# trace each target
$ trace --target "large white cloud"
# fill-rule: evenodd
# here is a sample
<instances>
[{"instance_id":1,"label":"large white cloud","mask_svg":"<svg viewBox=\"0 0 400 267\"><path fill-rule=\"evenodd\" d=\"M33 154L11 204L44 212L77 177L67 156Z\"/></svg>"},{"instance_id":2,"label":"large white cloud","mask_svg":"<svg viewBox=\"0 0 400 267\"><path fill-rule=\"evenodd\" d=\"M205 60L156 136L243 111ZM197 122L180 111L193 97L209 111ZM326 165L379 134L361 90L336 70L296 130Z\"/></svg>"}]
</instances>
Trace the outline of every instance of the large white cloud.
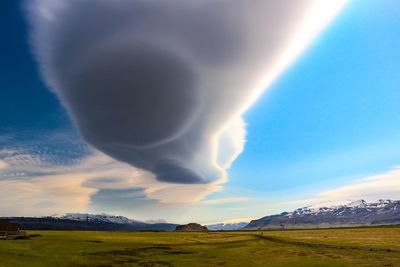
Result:
<instances>
[{"instance_id":1,"label":"large white cloud","mask_svg":"<svg viewBox=\"0 0 400 267\"><path fill-rule=\"evenodd\" d=\"M32 37L34 49L46 83L59 97L85 140L98 149L114 158L155 174L158 180L176 183L204 183L226 179L225 170L243 149L245 131L241 115L259 95L304 49L320 30L328 23L344 4L345 0L251 0L205 0L201 1L165 0L35 0L28 3L32 28Z\"/></svg>"}]
</instances>

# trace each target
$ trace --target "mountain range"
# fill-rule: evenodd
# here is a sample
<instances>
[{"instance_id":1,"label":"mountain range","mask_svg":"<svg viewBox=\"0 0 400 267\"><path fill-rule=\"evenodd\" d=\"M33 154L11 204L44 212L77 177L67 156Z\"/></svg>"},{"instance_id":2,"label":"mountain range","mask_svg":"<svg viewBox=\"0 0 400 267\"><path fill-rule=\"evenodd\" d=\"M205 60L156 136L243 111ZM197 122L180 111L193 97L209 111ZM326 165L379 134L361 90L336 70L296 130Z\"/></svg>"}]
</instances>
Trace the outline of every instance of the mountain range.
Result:
<instances>
[{"instance_id":1,"label":"mountain range","mask_svg":"<svg viewBox=\"0 0 400 267\"><path fill-rule=\"evenodd\" d=\"M134 220L121 216L117 216L102 214L92 214L70 213L60 216L34 217L8 217L12 222L20 224L22 229L29 230L89 230L112 231L171 231L175 230L177 224L159 222L151 223Z\"/></svg>"},{"instance_id":2,"label":"mountain range","mask_svg":"<svg viewBox=\"0 0 400 267\"><path fill-rule=\"evenodd\" d=\"M297 209L291 212L283 212L279 214L271 215L249 222L225 223L219 223L206 225L209 230L230 230L275 229L308 228L333 227L354 226L391 225L400 225L400 200L380 200L376 202L369 203L363 200L357 200L344 205L333 206L329 207L316 207L310 206ZM60 216L34 217L7 217L13 222L20 224L23 230L93 230L116 231L174 231L177 225L173 223L168 223L162 220L152 221L141 221L130 219L126 217L103 214L70 213Z\"/></svg>"},{"instance_id":3,"label":"mountain range","mask_svg":"<svg viewBox=\"0 0 400 267\"><path fill-rule=\"evenodd\" d=\"M239 230L245 227L250 223L248 222L238 222L236 223L218 223L207 225L206 225L209 230L216 231L226 231Z\"/></svg>"},{"instance_id":4,"label":"mountain range","mask_svg":"<svg viewBox=\"0 0 400 267\"><path fill-rule=\"evenodd\" d=\"M291 212L284 212L280 214L266 216L256 220L252 220L244 229L277 229L300 228L331 227L354 226L391 225L396 225L400 224L400 200L380 200L376 202L370 203L363 200L357 200L344 205L333 206L329 207L305 207L297 209Z\"/></svg>"}]
</instances>

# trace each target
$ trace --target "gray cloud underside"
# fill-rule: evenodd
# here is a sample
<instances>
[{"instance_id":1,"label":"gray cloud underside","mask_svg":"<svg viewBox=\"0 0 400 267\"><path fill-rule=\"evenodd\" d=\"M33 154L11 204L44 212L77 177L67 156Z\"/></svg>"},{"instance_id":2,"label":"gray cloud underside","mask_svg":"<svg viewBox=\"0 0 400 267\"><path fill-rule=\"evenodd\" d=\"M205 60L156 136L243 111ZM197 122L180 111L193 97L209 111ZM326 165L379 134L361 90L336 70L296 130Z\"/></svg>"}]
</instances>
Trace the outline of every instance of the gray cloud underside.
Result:
<instances>
[{"instance_id":1,"label":"gray cloud underside","mask_svg":"<svg viewBox=\"0 0 400 267\"><path fill-rule=\"evenodd\" d=\"M242 150L244 141L244 126L241 115L258 92L263 79L274 66L294 36L297 29L317 0L288 0L284 1L266 0L226 1L128 0L37 0L28 6L32 23L33 45L45 79L50 88L59 96L84 139L98 149L116 159L154 173L159 181L179 183L203 183L213 181L225 176L224 170Z\"/></svg>"}]
</instances>

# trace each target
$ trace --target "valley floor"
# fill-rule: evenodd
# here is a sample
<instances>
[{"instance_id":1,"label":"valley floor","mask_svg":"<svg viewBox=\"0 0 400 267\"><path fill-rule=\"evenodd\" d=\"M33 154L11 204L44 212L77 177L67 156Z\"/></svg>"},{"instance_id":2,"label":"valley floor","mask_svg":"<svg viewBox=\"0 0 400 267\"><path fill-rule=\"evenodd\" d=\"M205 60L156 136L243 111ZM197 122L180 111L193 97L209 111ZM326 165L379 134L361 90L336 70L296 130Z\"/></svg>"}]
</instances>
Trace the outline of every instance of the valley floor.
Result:
<instances>
[{"instance_id":1,"label":"valley floor","mask_svg":"<svg viewBox=\"0 0 400 267\"><path fill-rule=\"evenodd\" d=\"M84 267L95 266L99 267L114 266L246 266L378 266L400 266L400 227L380 227L370 228L303 230L236 232L94 232L72 231L28 231L29 240L0 240L0 267L23 266L79 266Z\"/></svg>"}]
</instances>

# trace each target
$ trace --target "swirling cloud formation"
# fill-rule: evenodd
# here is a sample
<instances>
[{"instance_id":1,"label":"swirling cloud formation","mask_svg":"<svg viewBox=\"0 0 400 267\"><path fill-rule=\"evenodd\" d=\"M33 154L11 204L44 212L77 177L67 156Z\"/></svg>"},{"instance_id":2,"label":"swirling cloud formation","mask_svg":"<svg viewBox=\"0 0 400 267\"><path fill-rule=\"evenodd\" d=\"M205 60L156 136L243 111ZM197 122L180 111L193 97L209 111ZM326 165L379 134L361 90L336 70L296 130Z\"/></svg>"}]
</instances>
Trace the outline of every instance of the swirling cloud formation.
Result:
<instances>
[{"instance_id":1,"label":"swirling cloud formation","mask_svg":"<svg viewBox=\"0 0 400 267\"><path fill-rule=\"evenodd\" d=\"M55 92L68 111L78 130L86 141L98 149L116 159L154 173L159 181L178 183L204 183L226 179L225 171L243 149L245 134L244 124L241 115L271 82L300 54L311 40L331 19L344 4L344 0L331 1L311 0L221 0L185 1L179 0L35 0L28 3L28 10L32 28L32 42L44 79L51 90Z\"/></svg>"}]
</instances>

